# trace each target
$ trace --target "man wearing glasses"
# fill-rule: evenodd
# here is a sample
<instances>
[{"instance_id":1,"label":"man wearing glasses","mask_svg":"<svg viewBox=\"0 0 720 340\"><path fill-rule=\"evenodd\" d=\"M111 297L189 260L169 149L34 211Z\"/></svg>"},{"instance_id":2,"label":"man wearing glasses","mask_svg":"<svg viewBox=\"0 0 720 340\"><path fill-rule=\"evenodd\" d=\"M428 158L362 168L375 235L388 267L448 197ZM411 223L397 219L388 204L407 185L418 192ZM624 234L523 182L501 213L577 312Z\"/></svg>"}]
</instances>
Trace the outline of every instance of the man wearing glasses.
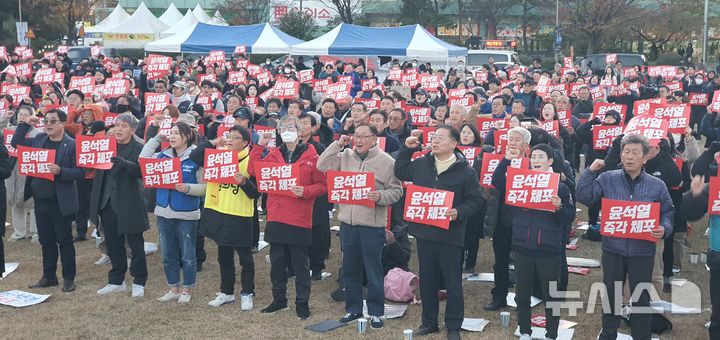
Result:
<instances>
[{"instance_id":1,"label":"man wearing glasses","mask_svg":"<svg viewBox=\"0 0 720 340\"><path fill-rule=\"evenodd\" d=\"M70 292L75 290L74 282L76 271L75 250L73 242L71 225L79 206L76 181L84 179L84 170L75 166L75 141L64 133L68 114L61 110L54 109L47 112L43 121L46 131L31 138L27 137L28 130L39 122L39 118L31 116L19 124L11 142L12 146L22 145L37 148L56 150L56 158L55 163L48 166L50 172L55 176L54 181L28 176L25 188L25 198L33 197L35 202L35 214L40 244L42 248L43 262L43 277L29 288L44 288L59 285L56 274L58 257L58 252L62 264L63 292Z\"/></svg>"},{"instance_id":2,"label":"man wearing glasses","mask_svg":"<svg viewBox=\"0 0 720 340\"><path fill-rule=\"evenodd\" d=\"M460 339L459 331L464 317L464 305L461 260L463 255L465 234L468 218L475 214L484 203L481 193L478 175L469 165L462 152L456 149L460 138L460 131L449 125L439 125L431 142L432 148L431 152L411 162L412 153L421 150L418 138L414 136L408 137L399 152L395 166L395 175L402 181L412 181L415 185L454 192L452 207L447 214L450 220L448 229L416 223L409 223L409 232L416 238L420 280L420 292L423 300L422 323L415 335L425 335L438 332L439 299L438 294L440 282L438 278L442 277L447 293L447 301L445 319L448 339Z\"/></svg>"},{"instance_id":3,"label":"man wearing glasses","mask_svg":"<svg viewBox=\"0 0 720 340\"><path fill-rule=\"evenodd\" d=\"M363 283L363 269L367 276L368 297L367 297L368 313L371 317L370 326L375 329L383 328L384 308L384 281L382 257L387 233L393 233L385 229L387 221L387 207L399 200L402 195L401 182L394 176L394 159L377 147L378 130L375 126L364 123L355 126L354 148L345 148L351 145L351 136L341 135L338 141L333 142L321 156L318 162L318 170L323 171L334 170L373 173L375 178L375 190L367 193L367 198L374 202L373 208L361 205L340 204L339 218L341 222L341 238L343 257L341 280L345 291L346 313L340 322L347 323L362 317L363 301L362 287Z\"/></svg>"}]
</instances>

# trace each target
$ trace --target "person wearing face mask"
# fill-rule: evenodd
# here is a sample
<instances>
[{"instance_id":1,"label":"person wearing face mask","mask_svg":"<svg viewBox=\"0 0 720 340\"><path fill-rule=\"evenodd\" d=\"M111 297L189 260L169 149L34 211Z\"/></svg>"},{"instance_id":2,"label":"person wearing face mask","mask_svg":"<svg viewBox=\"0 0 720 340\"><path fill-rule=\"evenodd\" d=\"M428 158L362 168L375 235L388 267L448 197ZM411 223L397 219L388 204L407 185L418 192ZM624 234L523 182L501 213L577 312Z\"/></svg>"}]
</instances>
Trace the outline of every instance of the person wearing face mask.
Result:
<instances>
[{"instance_id":1,"label":"person wearing face mask","mask_svg":"<svg viewBox=\"0 0 720 340\"><path fill-rule=\"evenodd\" d=\"M192 101L190 97L186 92L185 88L187 84L181 81L175 81L171 89L172 96L171 99L171 103L175 105L178 109L180 113L186 113Z\"/></svg>"},{"instance_id":2,"label":"person wearing face mask","mask_svg":"<svg viewBox=\"0 0 720 340\"><path fill-rule=\"evenodd\" d=\"M692 78L689 83L685 88L685 92L689 93L687 95L708 93L704 81L704 76L701 74L695 74L693 78ZM693 129L697 126L698 130L704 114L707 112L707 107L704 105L691 105L691 113L689 126ZM712 101L712 93L709 93L708 98L708 102Z\"/></svg>"},{"instance_id":3,"label":"person wearing face mask","mask_svg":"<svg viewBox=\"0 0 720 340\"><path fill-rule=\"evenodd\" d=\"M344 135L331 144L318 160L317 166L320 171L332 170L362 172L371 171L375 176L375 191L368 192L367 197L376 203L374 207L367 207L358 205L340 204L340 214L343 256L342 285L345 290L346 314L339 322L348 323L362 317L363 301L362 291L363 277L363 268L367 278L368 294L367 298L368 312L370 316L370 326L374 329L382 328L384 323L383 267L382 262L383 249L386 239L387 207L399 200L402 195L401 183L394 175L394 159L377 147L377 137L378 131L374 126L363 123L356 126L354 148L347 148L351 143L351 137Z\"/></svg>"},{"instance_id":4,"label":"person wearing face mask","mask_svg":"<svg viewBox=\"0 0 720 340\"><path fill-rule=\"evenodd\" d=\"M296 301L295 307L297 318L306 319L310 317L309 301L311 286L308 249L311 243L312 231L312 214L315 198L327 192L325 175L316 168L318 155L314 147L299 140L299 131L302 127L300 120L296 117L288 115L280 119L278 129L282 141L281 145L268 153L266 157L261 158L269 139L276 137L271 134L263 134L251 152L251 163L260 161L284 164L292 164L298 167L297 185L291 187L289 195L271 193L267 194L267 222L265 230L265 241L270 243L271 275L273 300L268 306L262 309L261 313L269 314L288 309L286 292L288 279L286 258L291 257L295 275ZM249 171L250 176L255 176L255 170L251 167Z\"/></svg>"},{"instance_id":5,"label":"person wearing face mask","mask_svg":"<svg viewBox=\"0 0 720 340\"><path fill-rule=\"evenodd\" d=\"M530 303L533 290L538 282L542 292L542 297L546 304L545 315L547 323L545 337L549 339L556 339L560 318L559 313L547 305L550 301L557 300L550 293L550 284L559 280L560 272L561 253L565 246L562 241L564 232L563 228L574 220L576 209L568 188L563 183L559 183L557 194L550 197L555 211L546 211L507 206L507 210L512 214L512 233L516 235L529 235L528 238L512 238L512 244L514 251L513 258L517 277L516 284L517 321L520 329L520 340L531 340L531 308ZM535 171L544 172L553 172L551 167L554 161L554 149L546 144L538 144L531 149L530 168ZM492 184L500 193L500 198L505 196L506 173L511 160L520 155L509 153L499 163L493 174Z\"/></svg>"}]
</instances>

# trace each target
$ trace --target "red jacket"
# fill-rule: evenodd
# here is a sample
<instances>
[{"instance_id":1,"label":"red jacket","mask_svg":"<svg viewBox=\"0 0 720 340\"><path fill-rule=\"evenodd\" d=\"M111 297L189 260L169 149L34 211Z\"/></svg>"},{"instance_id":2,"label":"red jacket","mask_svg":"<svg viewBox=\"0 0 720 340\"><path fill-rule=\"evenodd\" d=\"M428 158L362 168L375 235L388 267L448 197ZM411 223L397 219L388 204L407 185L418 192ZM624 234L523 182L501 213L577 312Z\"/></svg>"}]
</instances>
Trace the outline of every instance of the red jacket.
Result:
<instances>
[{"instance_id":1,"label":"red jacket","mask_svg":"<svg viewBox=\"0 0 720 340\"><path fill-rule=\"evenodd\" d=\"M304 192L302 197L292 197L274 194L268 194L267 203L267 222L278 222L306 229L312 229L312 214L315 198L319 197L327 192L326 181L326 175L317 169L316 164L319 157L313 145L305 144L305 146L297 146L307 148L296 161L295 164L300 164L298 184L304 188ZM273 149L264 159L261 156L264 149L261 145L254 145L250 155L250 163L248 170L250 176L255 176L255 171L253 162L260 161L287 164L282 153L280 148Z\"/></svg>"}]
</instances>

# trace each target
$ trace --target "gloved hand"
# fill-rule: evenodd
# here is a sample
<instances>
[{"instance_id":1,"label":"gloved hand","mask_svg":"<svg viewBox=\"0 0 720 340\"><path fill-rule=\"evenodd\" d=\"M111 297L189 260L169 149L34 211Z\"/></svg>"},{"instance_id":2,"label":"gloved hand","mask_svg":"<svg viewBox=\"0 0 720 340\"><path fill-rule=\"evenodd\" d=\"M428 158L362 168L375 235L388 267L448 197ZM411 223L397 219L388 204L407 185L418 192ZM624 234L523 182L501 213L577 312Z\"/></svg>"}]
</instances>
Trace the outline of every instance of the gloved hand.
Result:
<instances>
[{"instance_id":1,"label":"gloved hand","mask_svg":"<svg viewBox=\"0 0 720 340\"><path fill-rule=\"evenodd\" d=\"M713 154L719 152L720 150L720 141L713 141L710 146L709 149L709 151L713 153Z\"/></svg>"},{"instance_id":2,"label":"gloved hand","mask_svg":"<svg viewBox=\"0 0 720 340\"><path fill-rule=\"evenodd\" d=\"M113 157L111 157L111 162L116 166L121 169L125 169L127 167L128 163L128 161L121 157L117 156Z\"/></svg>"}]
</instances>

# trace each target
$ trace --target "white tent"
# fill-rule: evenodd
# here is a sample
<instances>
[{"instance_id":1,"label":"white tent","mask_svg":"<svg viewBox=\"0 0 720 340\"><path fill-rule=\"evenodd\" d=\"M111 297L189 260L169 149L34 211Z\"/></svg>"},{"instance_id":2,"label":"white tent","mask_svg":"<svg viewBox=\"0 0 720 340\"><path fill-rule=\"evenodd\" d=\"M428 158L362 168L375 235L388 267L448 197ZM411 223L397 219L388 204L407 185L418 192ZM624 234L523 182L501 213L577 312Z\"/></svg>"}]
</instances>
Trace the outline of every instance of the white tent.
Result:
<instances>
[{"instance_id":1,"label":"white tent","mask_svg":"<svg viewBox=\"0 0 720 340\"><path fill-rule=\"evenodd\" d=\"M120 24L129 18L131 16L121 7L119 3L108 16L94 26L85 30L86 34L92 32L97 32L101 33L105 30L112 28Z\"/></svg>"},{"instance_id":2,"label":"white tent","mask_svg":"<svg viewBox=\"0 0 720 340\"><path fill-rule=\"evenodd\" d=\"M181 44L185 42L193 32L198 23L196 18L196 22L190 25L186 26L177 32L169 36L162 39L147 43L143 48L147 51L156 52L177 53L181 53Z\"/></svg>"},{"instance_id":3,"label":"white tent","mask_svg":"<svg viewBox=\"0 0 720 340\"><path fill-rule=\"evenodd\" d=\"M176 7L172 1L170 5L166 10L158 19L165 24L171 27L179 22L183 17L182 13Z\"/></svg>"},{"instance_id":4,"label":"white tent","mask_svg":"<svg viewBox=\"0 0 720 340\"><path fill-rule=\"evenodd\" d=\"M219 10L216 10L213 17L206 23L218 25L228 26L228 24L227 22L220 13Z\"/></svg>"},{"instance_id":5,"label":"white tent","mask_svg":"<svg viewBox=\"0 0 720 340\"><path fill-rule=\"evenodd\" d=\"M160 33L170 28L153 15L142 1L139 6L130 18L116 26L103 32L103 45L107 47L130 48L142 47L148 42L156 40Z\"/></svg>"},{"instance_id":6,"label":"white tent","mask_svg":"<svg viewBox=\"0 0 720 340\"><path fill-rule=\"evenodd\" d=\"M198 21L191 9L188 9L184 17L178 22L160 34L161 38L168 37L179 32L185 31L189 27L193 27Z\"/></svg>"},{"instance_id":7,"label":"white tent","mask_svg":"<svg viewBox=\"0 0 720 340\"><path fill-rule=\"evenodd\" d=\"M211 19L200 5L199 2L193 10L194 15L196 16L199 21L205 23L209 21Z\"/></svg>"}]
</instances>

